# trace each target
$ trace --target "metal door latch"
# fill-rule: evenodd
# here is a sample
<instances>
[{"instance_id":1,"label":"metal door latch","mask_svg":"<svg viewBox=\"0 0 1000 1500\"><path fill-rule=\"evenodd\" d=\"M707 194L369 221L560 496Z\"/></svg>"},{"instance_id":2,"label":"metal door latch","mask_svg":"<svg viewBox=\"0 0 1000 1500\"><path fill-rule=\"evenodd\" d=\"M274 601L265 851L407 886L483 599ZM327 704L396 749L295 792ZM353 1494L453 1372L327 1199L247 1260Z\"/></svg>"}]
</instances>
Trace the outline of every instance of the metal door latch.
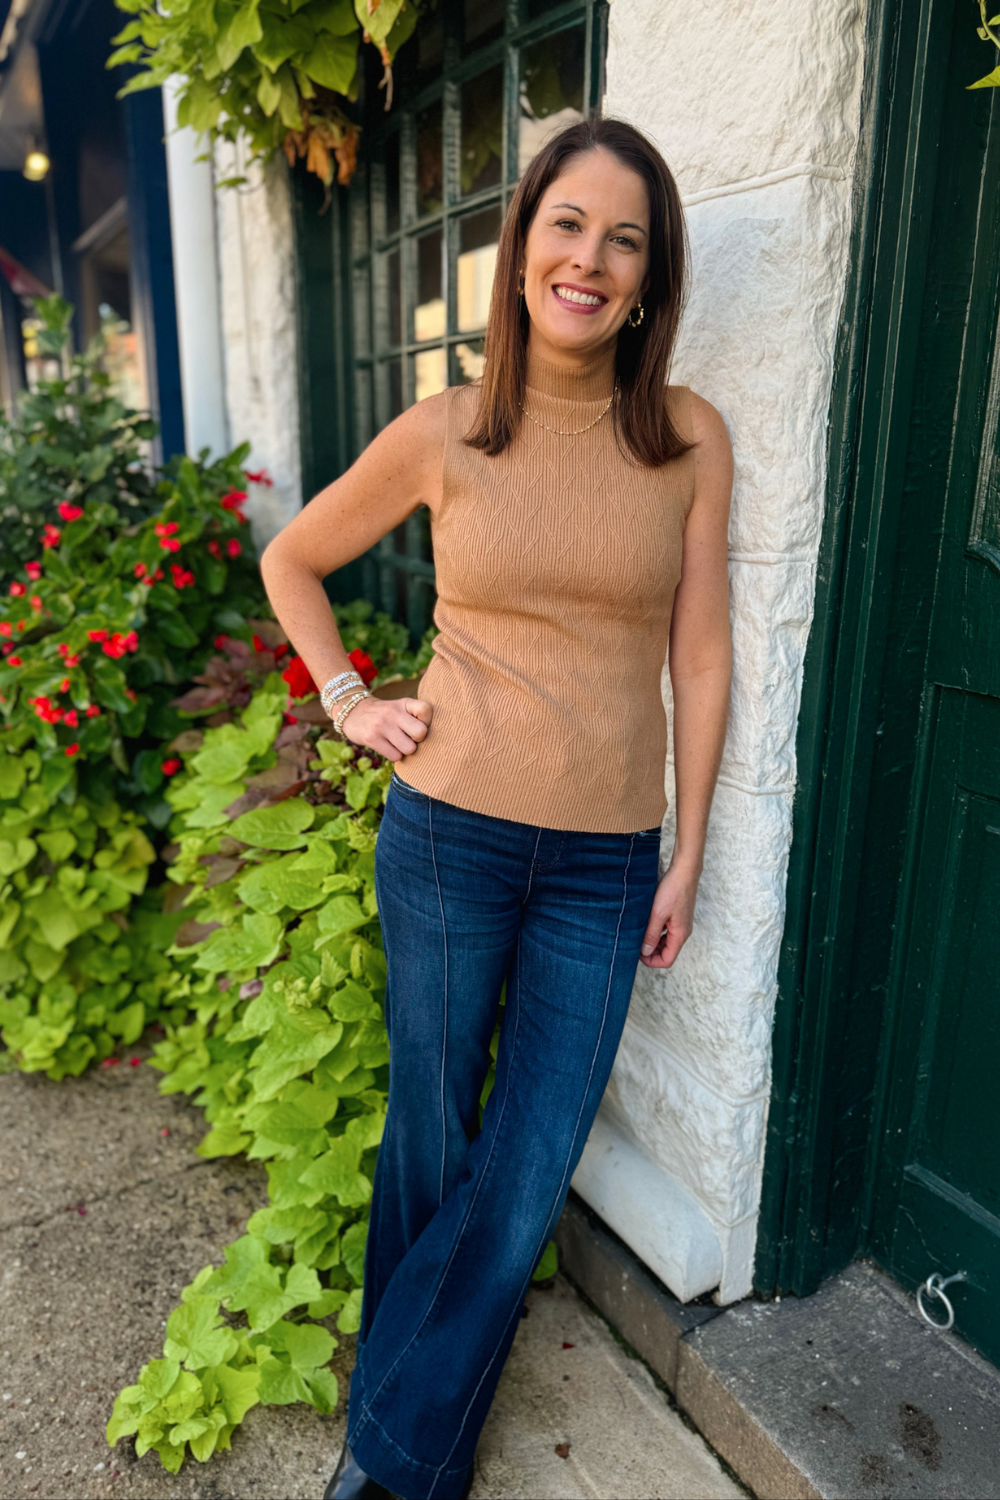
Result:
<instances>
[{"instance_id":1,"label":"metal door latch","mask_svg":"<svg viewBox=\"0 0 1000 1500\"><path fill-rule=\"evenodd\" d=\"M925 1282L917 1288L916 1299L918 1310L924 1321L932 1327L942 1331L952 1329L955 1319L954 1307L943 1289L952 1284L967 1281L967 1275L963 1270L945 1279L939 1272L932 1273ZM924 1296L942 1302L946 1315L946 1321L939 1321L930 1315L923 1301Z\"/></svg>"}]
</instances>

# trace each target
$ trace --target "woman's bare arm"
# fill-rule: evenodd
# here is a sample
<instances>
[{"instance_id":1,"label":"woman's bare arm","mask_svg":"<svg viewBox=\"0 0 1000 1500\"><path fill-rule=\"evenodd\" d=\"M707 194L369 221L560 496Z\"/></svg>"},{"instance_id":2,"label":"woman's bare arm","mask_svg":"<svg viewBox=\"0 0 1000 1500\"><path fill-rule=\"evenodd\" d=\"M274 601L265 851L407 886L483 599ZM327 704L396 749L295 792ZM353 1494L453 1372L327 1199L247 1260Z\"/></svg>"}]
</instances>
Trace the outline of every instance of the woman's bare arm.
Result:
<instances>
[{"instance_id":1,"label":"woman's bare arm","mask_svg":"<svg viewBox=\"0 0 1000 1500\"><path fill-rule=\"evenodd\" d=\"M725 739L731 680L731 656L727 548L732 471L731 447L721 415L707 401L693 395L692 417L695 442L695 497L685 525L682 576L675 595L670 632L669 662L674 708L674 752L677 830L671 864L658 886L642 948L641 961L649 967L670 967L691 931L698 883L702 869L708 819Z\"/></svg>"},{"instance_id":2,"label":"woman's bare arm","mask_svg":"<svg viewBox=\"0 0 1000 1500\"><path fill-rule=\"evenodd\" d=\"M265 589L277 617L318 685L352 667L339 635L322 581L327 575L364 553L423 503L435 509L440 500L445 421L444 396L435 396L415 405L379 433L345 474L321 491L267 546L260 561ZM394 761L413 751L431 726L431 706L420 699L385 700L370 698L353 708L344 724L344 735Z\"/></svg>"}]
</instances>

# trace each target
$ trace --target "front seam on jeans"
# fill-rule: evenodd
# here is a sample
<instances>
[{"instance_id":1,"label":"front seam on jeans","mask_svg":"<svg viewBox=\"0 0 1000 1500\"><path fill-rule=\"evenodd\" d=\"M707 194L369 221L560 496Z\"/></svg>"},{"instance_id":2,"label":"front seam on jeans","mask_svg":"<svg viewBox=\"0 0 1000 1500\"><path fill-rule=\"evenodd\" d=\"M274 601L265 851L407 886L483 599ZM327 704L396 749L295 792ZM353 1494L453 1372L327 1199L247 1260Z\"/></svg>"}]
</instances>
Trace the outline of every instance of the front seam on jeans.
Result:
<instances>
[{"instance_id":1,"label":"front seam on jeans","mask_svg":"<svg viewBox=\"0 0 1000 1500\"><path fill-rule=\"evenodd\" d=\"M492 1145L484 1165L480 1182L456 1234L453 1249L443 1269L432 1298L420 1324L388 1370L376 1390L363 1406L359 1423L371 1414L371 1408L385 1385L421 1334L433 1311L456 1254L485 1182L493 1158L509 1095L509 1077L500 1110ZM515 1014L512 1048L516 1047L518 1018ZM443 1471L448 1459L438 1470L434 1483ZM518 963L520 960L520 944L518 950Z\"/></svg>"},{"instance_id":2,"label":"front seam on jeans","mask_svg":"<svg viewBox=\"0 0 1000 1500\"><path fill-rule=\"evenodd\" d=\"M574 1128L566 1167L546 1222L550 1220L554 1208L563 1192L579 1129L580 1120L585 1107L604 1034L622 921L627 900L628 878L636 834L630 835L630 844L623 879L623 896L616 927L614 943L609 968L609 974L600 1028L593 1052L589 1073ZM501 1349L512 1318L505 1327L494 1353L484 1370L468 1405L452 1447L438 1471L430 1487L429 1497L433 1495L437 1481L445 1470L460 1440L470 1413L480 1390ZM524 1297L535 1268L534 1261L515 1304L515 1309ZM519 944L518 963L520 976L520 948ZM520 981L519 977L518 994L520 1004ZM499 1132L499 1121L494 1143Z\"/></svg>"},{"instance_id":3,"label":"front seam on jeans","mask_svg":"<svg viewBox=\"0 0 1000 1500\"><path fill-rule=\"evenodd\" d=\"M442 1140L441 1147L441 1165L439 1189L439 1208L443 1202L447 1144L446 1089L446 1052L447 1048L449 980L448 967L449 961L447 931L443 900L434 844L432 803L428 799L428 828L431 857L439 903L441 917L443 952L443 1005L444 1009L441 1050L440 1096Z\"/></svg>"},{"instance_id":4,"label":"front seam on jeans","mask_svg":"<svg viewBox=\"0 0 1000 1500\"><path fill-rule=\"evenodd\" d=\"M539 827L536 837L535 843L529 868L529 876L528 885L522 900L522 906L526 904L529 897L532 886L537 856L537 852L541 837L542 829Z\"/></svg>"}]
</instances>

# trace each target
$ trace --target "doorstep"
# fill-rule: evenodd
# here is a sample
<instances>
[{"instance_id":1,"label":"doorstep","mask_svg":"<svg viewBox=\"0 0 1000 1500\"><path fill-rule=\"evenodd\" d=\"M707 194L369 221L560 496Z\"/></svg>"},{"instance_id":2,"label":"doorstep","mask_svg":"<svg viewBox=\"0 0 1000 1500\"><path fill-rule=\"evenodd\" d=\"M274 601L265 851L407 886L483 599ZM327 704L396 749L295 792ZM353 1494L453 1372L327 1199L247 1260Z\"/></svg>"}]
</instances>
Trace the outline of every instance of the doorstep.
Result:
<instances>
[{"instance_id":1,"label":"doorstep","mask_svg":"<svg viewBox=\"0 0 1000 1500\"><path fill-rule=\"evenodd\" d=\"M847 1500L864 1495L876 1500L1000 1500L1000 1374L954 1335L935 1332L922 1322L911 1300L893 1281L868 1263L856 1262L807 1298L788 1297L768 1303L749 1300L727 1307L680 1304L613 1233L573 1194L557 1229L561 1268L670 1390L678 1406L759 1500Z\"/></svg>"}]
</instances>

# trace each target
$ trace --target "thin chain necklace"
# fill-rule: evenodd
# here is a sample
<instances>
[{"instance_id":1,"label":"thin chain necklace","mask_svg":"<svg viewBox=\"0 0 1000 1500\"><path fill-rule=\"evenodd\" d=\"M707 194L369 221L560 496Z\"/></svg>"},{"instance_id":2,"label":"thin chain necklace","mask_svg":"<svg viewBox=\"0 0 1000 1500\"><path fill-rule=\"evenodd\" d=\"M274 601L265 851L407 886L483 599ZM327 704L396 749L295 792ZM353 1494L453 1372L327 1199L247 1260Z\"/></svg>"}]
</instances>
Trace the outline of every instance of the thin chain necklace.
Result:
<instances>
[{"instance_id":1,"label":"thin chain necklace","mask_svg":"<svg viewBox=\"0 0 1000 1500\"><path fill-rule=\"evenodd\" d=\"M528 411L523 402L520 403L522 412L536 425L554 434L563 436L578 435L588 430L598 423L609 411L614 398L614 391L606 405L596 418L579 429L569 430L554 428L542 422Z\"/></svg>"}]
</instances>

